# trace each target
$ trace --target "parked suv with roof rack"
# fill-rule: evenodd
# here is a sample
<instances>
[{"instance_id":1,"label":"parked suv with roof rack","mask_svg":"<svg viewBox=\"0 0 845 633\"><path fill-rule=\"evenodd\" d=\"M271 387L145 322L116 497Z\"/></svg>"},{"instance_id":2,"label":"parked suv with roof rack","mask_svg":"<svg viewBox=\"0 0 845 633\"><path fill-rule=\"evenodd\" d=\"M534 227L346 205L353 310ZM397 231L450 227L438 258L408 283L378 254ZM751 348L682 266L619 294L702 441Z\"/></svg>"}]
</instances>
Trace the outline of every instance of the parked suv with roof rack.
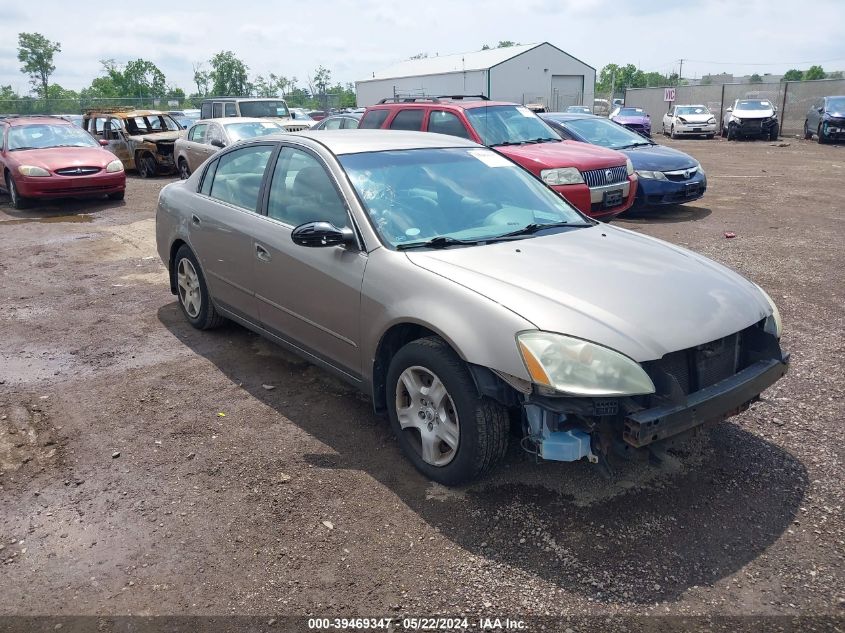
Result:
<instances>
[{"instance_id":1,"label":"parked suv with roof rack","mask_svg":"<svg viewBox=\"0 0 845 633\"><path fill-rule=\"evenodd\" d=\"M201 119L207 119L229 117L271 118L280 120L286 131L291 132L302 131L308 129L313 125L313 121L309 119L297 120L295 116L289 109L284 99L273 98L221 97L205 98L201 105Z\"/></svg>"},{"instance_id":2,"label":"parked suv with roof rack","mask_svg":"<svg viewBox=\"0 0 845 633\"><path fill-rule=\"evenodd\" d=\"M608 220L627 210L634 202L638 180L630 161L620 152L563 139L544 122L526 107L515 103L492 101L483 96L453 95L449 96L382 99L378 104L368 107L359 124L359 129L376 128L435 132L466 138L490 147L530 171L582 212L596 219Z\"/></svg>"}]
</instances>

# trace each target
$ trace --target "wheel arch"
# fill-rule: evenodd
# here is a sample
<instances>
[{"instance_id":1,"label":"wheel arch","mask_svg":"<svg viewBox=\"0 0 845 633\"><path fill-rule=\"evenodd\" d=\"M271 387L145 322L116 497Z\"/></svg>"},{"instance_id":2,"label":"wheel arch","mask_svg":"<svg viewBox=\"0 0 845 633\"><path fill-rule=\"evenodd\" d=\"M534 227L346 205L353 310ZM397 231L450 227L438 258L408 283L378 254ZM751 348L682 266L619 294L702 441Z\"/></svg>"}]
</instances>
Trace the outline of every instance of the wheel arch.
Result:
<instances>
[{"instance_id":1,"label":"wheel arch","mask_svg":"<svg viewBox=\"0 0 845 633\"><path fill-rule=\"evenodd\" d=\"M168 259L168 270L171 294L177 295L175 258L178 251L183 245L191 248L189 244L181 238L176 238L170 246L170 251Z\"/></svg>"},{"instance_id":2,"label":"wheel arch","mask_svg":"<svg viewBox=\"0 0 845 633\"><path fill-rule=\"evenodd\" d=\"M404 345L418 339L435 336L443 340L456 354L466 366L475 386L478 397L487 396L507 406L513 406L517 400L516 391L489 368L468 362L461 350L448 336L429 324L410 320L403 320L388 327L380 338L373 358L371 380L372 398L374 409L377 413L385 413L387 406L387 391L386 378L391 359Z\"/></svg>"}]
</instances>

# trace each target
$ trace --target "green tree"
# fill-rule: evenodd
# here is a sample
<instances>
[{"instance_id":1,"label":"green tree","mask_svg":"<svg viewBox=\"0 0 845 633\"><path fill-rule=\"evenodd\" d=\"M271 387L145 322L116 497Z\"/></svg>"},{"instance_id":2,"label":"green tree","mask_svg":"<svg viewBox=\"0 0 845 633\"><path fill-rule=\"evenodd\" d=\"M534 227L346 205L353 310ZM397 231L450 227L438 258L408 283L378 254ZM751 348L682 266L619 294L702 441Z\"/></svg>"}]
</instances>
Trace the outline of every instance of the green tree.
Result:
<instances>
[{"instance_id":1,"label":"green tree","mask_svg":"<svg viewBox=\"0 0 845 633\"><path fill-rule=\"evenodd\" d=\"M762 77L759 74L755 73L749 77L749 83L762 83L763 81Z\"/></svg>"},{"instance_id":2,"label":"green tree","mask_svg":"<svg viewBox=\"0 0 845 633\"><path fill-rule=\"evenodd\" d=\"M491 48L487 43L483 44L481 50L491 50Z\"/></svg>"},{"instance_id":3,"label":"green tree","mask_svg":"<svg viewBox=\"0 0 845 633\"><path fill-rule=\"evenodd\" d=\"M419 53L410 57L409 60L416 60L428 58L428 53L422 52Z\"/></svg>"},{"instance_id":4,"label":"green tree","mask_svg":"<svg viewBox=\"0 0 845 633\"><path fill-rule=\"evenodd\" d=\"M801 70L795 69L790 69L784 74L781 80L782 82L791 81L799 81L803 79L803 74Z\"/></svg>"},{"instance_id":5,"label":"green tree","mask_svg":"<svg viewBox=\"0 0 845 633\"><path fill-rule=\"evenodd\" d=\"M803 80L813 80L824 79L826 75L823 69L820 65L812 65L808 70L804 72L803 76Z\"/></svg>"},{"instance_id":6,"label":"green tree","mask_svg":"<svg viewBox=\"0 0 845 633\"><path fill-rule=\"evenodd\" d=\"M59 42L52 42L39 33L27 33L23 32L18 34L18 60L22 62L21 71L29 75L34 89L39 96L46 98L49 94L49 79L56 69L53 63L55 53L61 52L61 46Z\"/></svg>"},{"instance_id":7,"label":"green tree","mask_svg":"<svg viewBox=\"0 0 845 633\"><path fill-rule=\"evenodd\" d=\"M194 73L193 78L197 88L197 96L204 97L208 95L209 87L211 80L209 72L203 69L204 64L200 62L193 65L193 69Z\"/></svg>"},{"instance_id":8,"label":"green tree","mask_svg":"<svg viewBox=\"0 0 845 633\"><path fill-rule=\"evenodd\" d=\"M252 87L248 79L248 66L230 51L220 51L209 61L211 68L209 76L212 85L211 92L216 96L241 96L250 94Z\"/></svg>"},{"instance_id":9,"label":"green tree","mask_svg":"<svg viewBox=\"0 0 845 633\"><path fill-rule=\"evenodd\" d=\"M517 42L512 41L508 40L504 40L506 41L499 41L496 47L497 48L506 48L521 45Z\"/></svg>"},{"instance_id":10,"label":"green tree","mask_svg":"<svg viewBox=\"0 0 845 633\"><path fill-rule=\"evenodd\" d=\"M12 113L18 110L17 103L21 97L12 89L11 85L0 86L0 113Z\"/></svg>"},{"instance_id":11,"label":"green tree","mask_svg":"<svg viewBox=\"0 0 845 633\"><path fill-rule=\"evenodd\" d=\"M166 93L166 78L162 71L153 63L139 58L127 63L122 73L122 91L124 96L154 97L159 98L164 97Z\"/></svg>"}]
</instances>

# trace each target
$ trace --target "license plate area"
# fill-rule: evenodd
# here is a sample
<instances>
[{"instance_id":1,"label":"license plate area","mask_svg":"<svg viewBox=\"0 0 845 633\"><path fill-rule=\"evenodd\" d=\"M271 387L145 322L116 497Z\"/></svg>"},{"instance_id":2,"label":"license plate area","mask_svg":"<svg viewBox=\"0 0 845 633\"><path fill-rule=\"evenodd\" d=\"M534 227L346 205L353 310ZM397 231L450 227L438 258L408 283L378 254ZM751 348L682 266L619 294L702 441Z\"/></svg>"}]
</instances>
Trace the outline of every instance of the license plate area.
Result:
<instances>
[{"instance_id":1,"label":"license plate area","mask_svg":"<svg viewBox=\"0 0 845 633\"><path fill-rule=\"evenodd\" d=\"M624 198L622 189L617 189L604 192L603 197L603 207L607 208L612 207L618 206L622 204Z\"/></svg>"},{"instance_id":2,"label":"license plate area","mask_svg":"<svg viewBox=\"0 0 845 633\"><path fill-rule=\"evenodd\" d=\"M701 132L702 130L702 128L698 127L696 127L692 129L694 130L692 131L697 132Z\"/></svg>"},{"instance_id":3,"label":"license plate area","mask_svg":"<svg viewBox=\"0 0 845 633\"><path fill-rule=\"evenodd\" d=\"M699 193L700 187L699 183L689 183L685 185L685 195L689 197L690 196L696 195Z\"/></svg>"}]
</instances>

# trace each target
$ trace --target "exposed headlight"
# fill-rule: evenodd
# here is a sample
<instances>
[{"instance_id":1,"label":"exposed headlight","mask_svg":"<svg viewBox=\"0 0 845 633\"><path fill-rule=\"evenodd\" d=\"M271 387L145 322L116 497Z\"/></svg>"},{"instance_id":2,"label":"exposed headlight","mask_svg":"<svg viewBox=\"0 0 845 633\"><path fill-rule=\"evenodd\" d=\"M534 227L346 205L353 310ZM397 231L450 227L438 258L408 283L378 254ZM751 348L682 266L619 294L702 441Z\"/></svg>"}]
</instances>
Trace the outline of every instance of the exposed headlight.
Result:
<instances>
[{"instance_id":1,"label":"exposed headlight","mask_svg":"<svg viewBox=\"0 0 845 633\"><path fill-rule=\"evenodd\" d=\"M660 171L639 170L635 173L641 178L661 180L669 180L664 173Z\"/></svg>"},{"instance_id":2,"label":"exposed headlight","mask_svg":"<svg viewBox=\"0 0 845 633\"><path fill-rule=\"evenodd\" d=\"M630 159L626 157L626 165L627 175L630 176L634 173L634 170L633 165Z\"/></svg>"},{"instance_id":3,"label":"exposed headlight","mask_svg":"<svg viewBox=\"0 0 845 633\"><path fill-rule=\"evenodd\" d=\"M50 173L46 170L40 167L36 166L25 165L21 165L18 169L21 174L25 176L34 176L41 177L50 176Z\"/></svg>"},{"instance_id":4,"label":"exposed headlight","mask_svg":"<svg viewBox=\"0 0 845 633\"><path fill-rule=\"evenodd\" d=\"M708 119L707 124L715 124L716 122L716 121L715 117L710 117L712 118Z\"/></svg>"},{"instance_id":5,"label":"exposed headlight","mask_svg":"<svg viewBox=\"0 0 845 633\"><path fill-rule=\"evenodd\" d=\"M653 382L638 363L618 352L593 343L559 334L540 331L527 331L517 335L519 349L533 382L553 389L559 392L579 396L616 396L654 393L655 389Z\"/></svg>"},{"instance_id":6,"label":"exposed headlight","mask_svg":"<svg viewBox=\"0 0 845 633\"><path fill-rule=\"evenodd\" d=\"M705 175L705 171L700 163L696 163L696 166L699 172L703 175Z\"/></svg>"},{"instance_id":7,"label":"exposed headlight","mask_svg":"<svg viewBox=\"0 0 845 633\"><path fill-rule=\"evenodd\" d=\"M780 339L782 332L782 318L776 305L769 295L759 286L756 287L759 289L768 302L772 309L772 313L766 320L764 326L764 331Z\"/></svg>"},{"instance_id":8,"label":"exposed headlight","mask_svg":"<svg viewBox=\"0 0 845 633\"><path fill-rule=\"evenodd\" d=\"M111 173L119 172L124 171L124 168L121 160L117 159L118 160L111 161L106 167L106 172Z\"/></svg>"},{"instance_id":9,"label":"exposed headlight","mask_svg":"<svg viewBox=\"0 0 845 633\"><path fill-rule=\"evenodd\" d=\"M560 185L579 184L584 182L583 178L579 170L573 167L561 168L542 170L540 173L541 178L547 185Z\"/></svg>"}]
</instances>

